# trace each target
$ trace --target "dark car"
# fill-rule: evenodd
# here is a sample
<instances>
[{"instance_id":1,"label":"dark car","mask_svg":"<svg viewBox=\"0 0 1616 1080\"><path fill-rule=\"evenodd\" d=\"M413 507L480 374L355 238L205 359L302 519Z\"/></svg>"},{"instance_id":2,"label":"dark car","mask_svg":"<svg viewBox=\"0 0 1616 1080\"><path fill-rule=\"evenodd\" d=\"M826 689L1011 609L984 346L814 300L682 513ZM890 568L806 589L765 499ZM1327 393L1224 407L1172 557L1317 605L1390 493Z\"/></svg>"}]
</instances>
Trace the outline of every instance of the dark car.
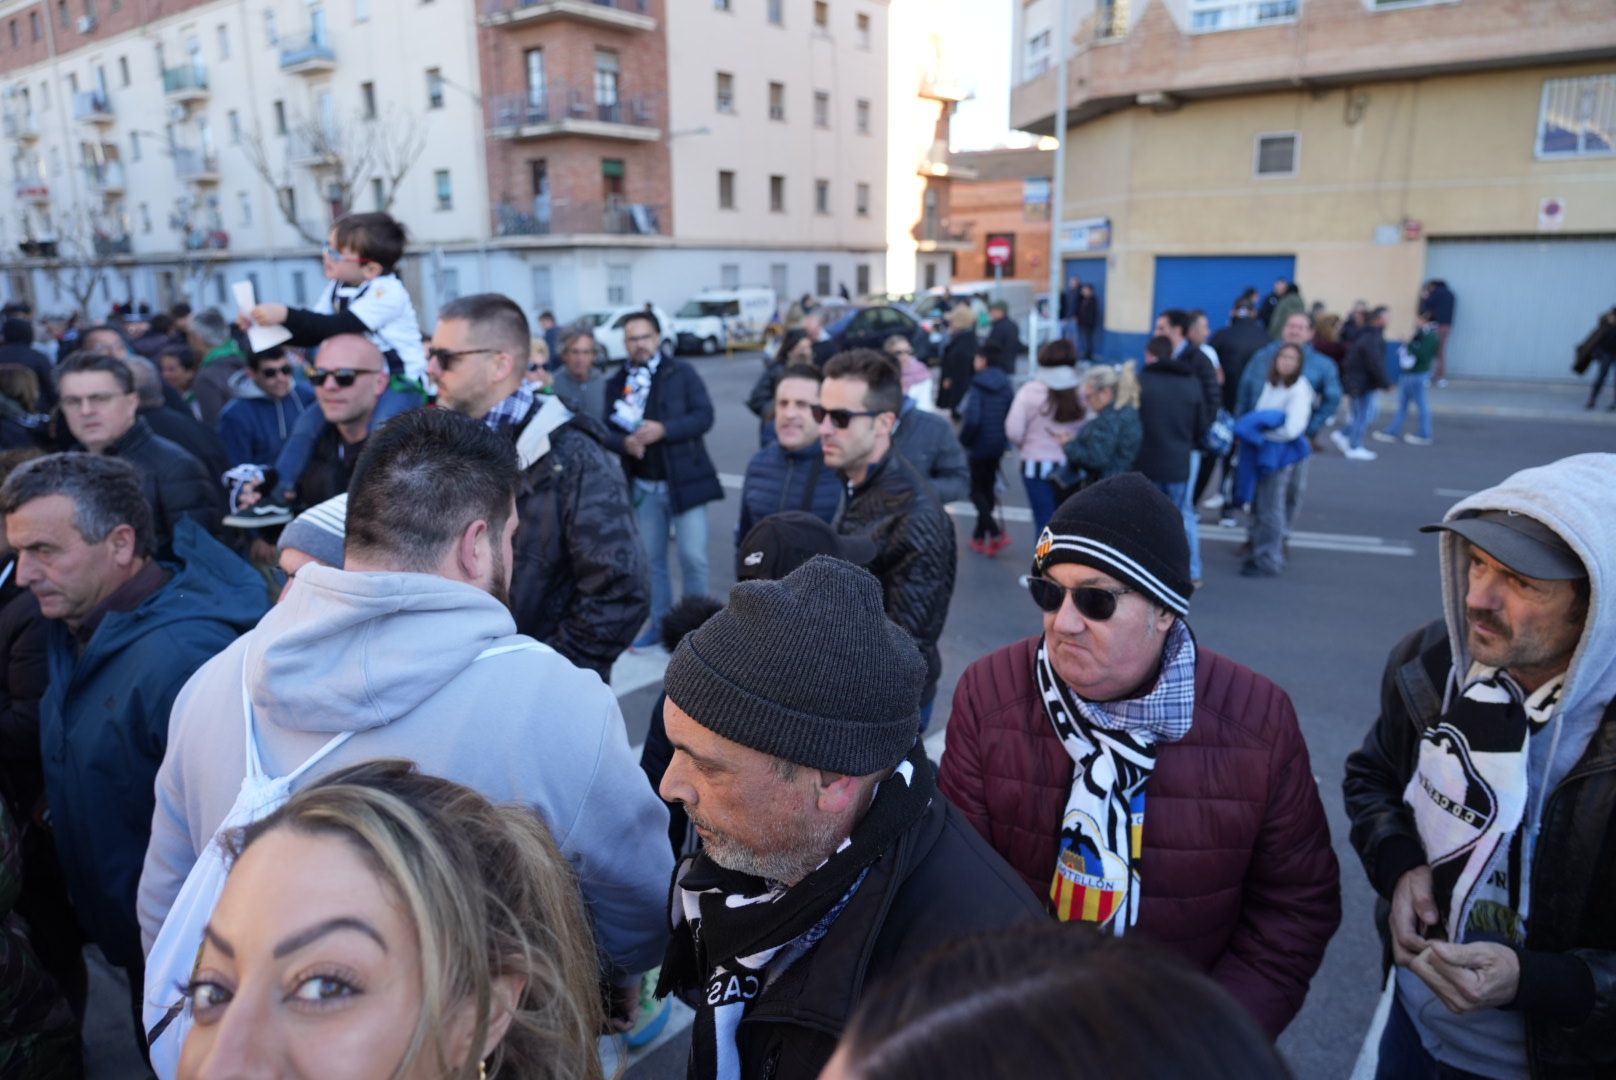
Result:
<instances>
[{"instance_id":1,"label":"dark car","mask_svg":"<svg viewBox=\"0 0 1616 1080\"><path fill-rule=\"evenodd\" d=\"M906 337L914 348L917 358L924 360L934 353L932 342L920 319L911 309L899 304L880 304L854 309L826 327L827 334L836 344L838 350L861 348L881 349L888 338L896 334Z\"/></svg>"}]
</instances>

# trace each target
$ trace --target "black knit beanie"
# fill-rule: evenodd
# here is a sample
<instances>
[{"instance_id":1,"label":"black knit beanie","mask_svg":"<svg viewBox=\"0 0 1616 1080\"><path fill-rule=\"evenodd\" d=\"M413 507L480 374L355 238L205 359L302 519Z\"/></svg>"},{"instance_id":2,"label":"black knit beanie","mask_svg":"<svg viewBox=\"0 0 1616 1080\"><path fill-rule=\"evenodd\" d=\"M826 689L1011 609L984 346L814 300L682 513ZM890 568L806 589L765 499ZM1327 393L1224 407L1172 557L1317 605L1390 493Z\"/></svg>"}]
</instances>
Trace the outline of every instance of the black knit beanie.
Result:
<instances>
[{"instance_id":1,"label":"black knit beanie","mask_svg":"<svg viewBox=\"0 0 1616 1080\"><path fill-rule=\"evenodd\" d=\"M1193 588L1189 574L1190 554L1181 511L1151 482L1139 473L1127 473L1087 486L1061 504L1038 540L1032 572L1041 575L1050 565L1075 563L1099 569L1148 596L1163 607L1181 616L1186 615Z\"/></svg>"},{"instance_id":2,"label":"black knit beanie","mask_svg":"<svg viewBox=\"0 0 1616 1080\"><path fill-rule=\"evenodd\" d=\"M663 682L668 699L705 728L729 740L800 765L862 777L894 767L912 747L919 732L919 705L927 667L911 637L886 617L880 582L866 570L826 556L817 556L779 581L745 581L732 588L726 608L684 638L668 663Z\"/></svg>"}]
</instances>

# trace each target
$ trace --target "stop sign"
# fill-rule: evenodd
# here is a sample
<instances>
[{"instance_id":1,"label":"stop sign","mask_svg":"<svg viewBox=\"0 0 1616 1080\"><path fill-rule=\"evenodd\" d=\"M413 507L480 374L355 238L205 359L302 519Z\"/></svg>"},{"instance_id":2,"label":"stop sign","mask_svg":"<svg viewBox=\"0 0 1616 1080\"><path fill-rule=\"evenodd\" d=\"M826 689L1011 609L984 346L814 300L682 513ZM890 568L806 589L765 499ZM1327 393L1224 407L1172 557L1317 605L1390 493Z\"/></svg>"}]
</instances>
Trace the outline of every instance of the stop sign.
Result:
<instances>
[{"instance_id":1,"label":"stop sign","mask_svg":"<svg viewBox=\"0 0 1616 1080\"><path fill-rule=\"evenodd\" d=\"M1011 242L1005 238L996 238L989 240L986 249L986 257L989 264L996 267L1003 266L1010 262L1012 251Z\"/></svg>"}]
</instances>

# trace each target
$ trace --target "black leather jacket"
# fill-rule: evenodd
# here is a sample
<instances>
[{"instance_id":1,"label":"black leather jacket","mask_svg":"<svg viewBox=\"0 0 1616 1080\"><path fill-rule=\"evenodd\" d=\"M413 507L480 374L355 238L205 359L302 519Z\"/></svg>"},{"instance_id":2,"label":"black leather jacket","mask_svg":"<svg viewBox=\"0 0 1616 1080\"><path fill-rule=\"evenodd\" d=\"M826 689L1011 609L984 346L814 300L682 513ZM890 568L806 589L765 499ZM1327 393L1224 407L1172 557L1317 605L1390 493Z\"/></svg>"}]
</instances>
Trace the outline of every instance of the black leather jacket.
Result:
<instances>
[{"instance_id":1,"label":"black leather jacket","mask_svg":"<svg viewBox=\"0 0 1616 1080\"><path fill-rule=\"evenodd\" d=\"M1548 797L1531 873L1531 911L1521 965L1521 983L1516 1005L1525 1015L1529 1068L1533 1078L1588 1078L1616 1076L1616 703L1611 703L1583 756ZM1427 860L1402 793L1413 771L1421 733L1441 718L1444 687L1453 658L1445 624L1439 620L1409 635L1393 650L1383 677L1381 714L1361 748L1347 759L1344 791L1353 844L1378 895L1376 916L1387 963L1390 956L1386 925L1390 896L1402 874ZM1588 1008L1582 966L1592 975L1593 1002ZM1582 998L1575 1017L1566 1014L1567 995Z\"/></svg>"},{"instance_id":2,"label":"black leather jacket","mask_svg":"<svg viewBox=\"0 0 1616 1080\"><path fill-rule=\"evenodd\" d=\"M956 573L956 543L953 525L930 484L896 450L892 450L869 471L863 483L852 491L836 524L838 533L867 535L875 542L879 553L869 568L882 582L886 615L913 636L928 665L923 702L933 700L942 665L937 645L947 615Z\"/></svg>"}]
</instances>

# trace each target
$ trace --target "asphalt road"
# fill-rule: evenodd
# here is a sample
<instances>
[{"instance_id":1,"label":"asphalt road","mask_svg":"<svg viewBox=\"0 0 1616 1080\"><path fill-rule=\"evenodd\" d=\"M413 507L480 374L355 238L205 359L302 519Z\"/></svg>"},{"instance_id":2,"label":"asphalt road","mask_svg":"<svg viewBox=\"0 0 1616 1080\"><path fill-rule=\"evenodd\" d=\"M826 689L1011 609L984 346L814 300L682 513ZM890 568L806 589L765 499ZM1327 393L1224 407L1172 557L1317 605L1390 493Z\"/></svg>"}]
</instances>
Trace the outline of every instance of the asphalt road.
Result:
<instances>
[{"instance_id":1,"label":"asphalt road","mask_svg":"<svg viewBox=\"0 0 1616 1080\"><path fill-rule=\"evenodd\" d=\"M1303 1010L1279 1043L1298 1077L1347 1077L1373 1012L1380 982L1377 940L1371 922L1373 896L1349 847L1339 792L1343 761L1375 718L1380 673L1388 650L1402 634L1439 614L1436 541L1416 532L1463 495L1497 482L1517 469L1592 450L1616 450L1616 426L1489 416L1440 415L1433 447L1372 444L1382 455L1373 463L1348 462L1329 449L1314 459L1289 568L1280 579L1239 578L1236 534L1203 528L1205 586L1195 595L1189 619L1202 645L1225 653L1282 684L1296 703L1342 869L1344 917ZM971 660L1039 629L1039 614L1015 581L1027 569L1033 540L1014 460L1006 459L1012 547L993 560L974 555L967 548L972 515L956 516L961 564L942 648L944 668L933 729L945 729L954 683ZM722 473L738 479L756 445L756 423L741 403L760 369L757 353L695 360L716 403L718 418L707 447ZM95 1077L136 1077L124 1048L129 1021L112 983L99 981L88 1038ZM625 657L614 676L632 744L643 740L663 658L654 654ZM710 511L712 588L721 597L733 581L733 536L738 504L734 490ZM631 1067L634 1080L683 1076L684 1037L680 1033ZM1517 411L1532 411L1529 391Z\"/></svg>"}]
</instances>

